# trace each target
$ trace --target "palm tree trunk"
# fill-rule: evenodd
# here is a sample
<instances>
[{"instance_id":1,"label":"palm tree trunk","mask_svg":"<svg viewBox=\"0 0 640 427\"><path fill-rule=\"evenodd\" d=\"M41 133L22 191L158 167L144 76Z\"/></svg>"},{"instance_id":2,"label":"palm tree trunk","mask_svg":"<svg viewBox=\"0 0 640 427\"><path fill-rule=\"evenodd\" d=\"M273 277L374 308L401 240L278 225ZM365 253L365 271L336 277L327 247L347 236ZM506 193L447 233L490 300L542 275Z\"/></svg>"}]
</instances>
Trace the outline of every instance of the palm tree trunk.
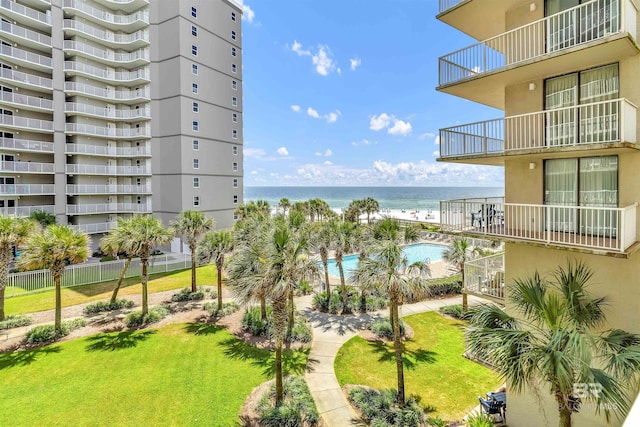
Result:
<instances>
[{"instance_id":1,"label":"palm tree trunk","mask_svg":"<svg viewBox=\"0 0 640 427\"><path fill-rule=\"evenodd\" d=\"M325 278L326 291L327 295L327 299L329 299L331 294L330 289L329 277L328 270L328 261L325 259L323 259L324 272Z\"/></svg>"},{"instance_id":2,"label":"palm tree trunk","mask_svg":"<svg viewBox=\"0 0 640 427\"><path fill-rule=\"evenodd\" d=\"M261 316L261 320L266 320L267 316L266 303L266 299L264 295L261 295L260 298L260 304Z\"/></svg>"},{"instance_id":3,"label":"palm tree trunk","mask_svg":"<svg viewBox=\"0 0 640 427\"><path fill-rule=\"evenodd\" d=\"M348 299L346 286L343 267L342 263L342 259L340 258L339 257L340 261L338 263L338 258L336 258L336 263L338 266L340 275L341 289L343 308L343 313L349 313L350 311L349 307L348 306Z\"/></svg>"},{"instance_id":4,"label":"palm tree trunk","mask_svg":"<svg viewBox=\"0 0 640 427\"><path fill-rule=\"evenodd\" d=\"M288 331L292 331L293 330L295 318L294 319L295 314L294 295L293 288L289 293L289 306L288 327Z\"/></svg>"},{"instance_id":5,"label":"palm tree trunk","mask_svg":"<svg viewBox=\"0 0 640 427\"><path fill-rule=\"evenodd\" d=\"M128 257L124 266L120 274L119 279L110 299L110 303L114 304L117 298L117 295L125 277L127 271L132 261L132 257Z\"/></svg>"},{"instance_id":6,"label":"palm tree trunk","mask_svg":"<svg viewBox=\"0 0 640 427\"><path fill-rule=\"evenodd\" d=\"M286 295L281 296L273 301L273 316L274 334L276 351L275 364L276 388L276 406L278 406L282 403L284 395L283 388L282 352L285 331L284 331L286 320Z\"/></svg>"},{"instance_id":7,"label":"palm tree trunk","mask_svg":"<svg viewBox=\"0 0 640 427\"><path fill-rule=\"evenodd\" d=\"M11 246L7 245L3 245L0 249L0 321L5 320L5 290L8 283L9 270L9 266L11 262L13 254Z\"/></svg>"},{"instance_id":8,"label":"palm tree trunk","mask_svg":"<svg viewBox=\"0 0 640 427\"><path fill-rule=\"evenodd\" d=\"M147 272L148 258L146 257L141 257L142 271L141 275L142 293L142 315L148 314L148 289L147 291L148 276Z\"/></svg>"},{"instance_id":9,"label":"palm tree trunk","mask_svg":"<svg viewBox=\"0 0 640 427\"><path fill-rule=\"evenodd\" d=\"M464 265L463 265L461 270L462 280L462 312L464 313L467 311L468 307L468 299L467 294L466 283L464 277Z\"/></svg>"},{"instance_id":10,"label":"palm tree trunk","mask_svg":"<svg viewBox=\"0 0 640 427\"><path fill-rule=\"evenodd\" d=\"M555 395L559 410L559 427L571 427L572 422L571 421L572 412L570 407L568 405L567 400L563 394L556 388L556 392Z\"/></svg>"},{"instance_id":11,"label":"palm tree trunk","mask_svg":"<svg viewBox=\"0 0 640 427\"><path fill-rule=\"evenodd\" d=\"M222 310L222 304L223 306L222 299L222 266L218 266L217 269L217 290L218 310Z\"/></svg>"},{"instance_id":12,"label":"palm tree trunk","mask_svg":"<svg viewBox=\"0 0 640 427\"><path fill-rule=\"evenodd\" d=\"M394 346L397 372L398 390L398 404L403 408L405 404L405 388L404 383L403 360L403 351L399 325L398 306L398 300L397 295L393 295L391 299L391 304L393 315L393 321L392 321L394 336Z\"/></svg>"},{"instance_id":13,"label":"palm tree trunk","mask_svg":"<svg viewBox=\"0 0 640 427\"><path fill-rule=\"evenodd\" d=\"M366 292L364 288L365 287L362 287L361 292L361 300L360 304L361 306L361 310L363 313L367 311L366 302Z\"/></svg>"},{"instance_id":14,"label":"palm tree trunk","mask_svg":"<svg viewBox=\"0 0 640 427\"><path fill-rule=\"evenodd\" d=\"M191 291L195 293L196 291L197 293L196 274L196 249L195 244L194 247L190 246L191 256Z\"/></svg>"},{"instance_id":15,"label":"palm tree trunk","mask_svg":"<svg viewBox=\"0 0 640 427\"><path fill-rule=\"evenodd\" d=\"M5 319L4 301L5 297L5 286L0 285L0 321L6 320Z\"/></svg>"},{"instance_id":16,"label":"palm tree trunk","mask_svg":"<svg viewBox=\"0 0 640 427\"><path fill-rule=\"evenodd\" d=\"M61 286L60 282L61 277L57 275L54 276L55 292L55 316L54 327L57 332L61 332Z\"/></svg>"}]
</instances>

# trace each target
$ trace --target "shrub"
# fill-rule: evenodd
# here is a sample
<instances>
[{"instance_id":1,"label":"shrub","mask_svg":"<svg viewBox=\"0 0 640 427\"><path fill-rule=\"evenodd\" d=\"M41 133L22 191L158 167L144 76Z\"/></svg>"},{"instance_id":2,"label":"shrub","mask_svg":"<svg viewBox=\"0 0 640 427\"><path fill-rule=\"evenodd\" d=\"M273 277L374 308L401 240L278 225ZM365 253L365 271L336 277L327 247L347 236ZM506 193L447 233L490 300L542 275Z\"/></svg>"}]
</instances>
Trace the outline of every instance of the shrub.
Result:
<instances>
[{"instance_id":1,"label":"shrub","mask_svg":"<svg viewBox=\"0 0 640 427\"><path fill-rule=\"evenodd\" d=\"M388 318L383 318L385 319L376 320L370 323L367 328L374 333L377 337L390 339L394 338L392 325ZM405 323L401 320L399 324L401 336L405 336L406 330Z\"/></svg>"},{"instance_id":2,"label":"shrub","mask_svg":"<svg viewBox=\"0 0 640 427\"><path fill-rule=\"evenodd\" d=\"M245 312L243 316L241 321L242 327L253 335L256 336L266 335L268 332L269 322L268 320L272 311L271 307L267 307L267 319L263 320L261 317L260 307L249 307Z\"/></svg>"},{"instance_id":3,"label":"shrub","mask_svg":"<svg viewBox=\"0 0 640 427\"><path fill-rule=\"evenodd\" d=\"M17 327L27 326L31 324L33 320L31 317L24 315L7 315L3 321L0 321L0 330L16 328Z\"/></svg>"},{"instance_id":4,"label":"shrub","mask_svg":"<svg viewBox=\"0 0 640 427\"><path fill-rule=\"evenodd\" d=\"M83 312L86 314L94 314L107 311L111 311L118 310L124 308L131 308L134 306L134 302L130 300L122 299L117 299L114 303L101 301L91 304L84 307Z\"/></svg>"},{"instance_id":5,"label":"shrub","mask_svg":"<svg viewBox=\"0 0 640 427\"><path fill-rule=\"evenodd\" d=\"M320 311L321 312L327 312L329 307L329 303L326 292L322 292L315 295L314 296L312 302L312 307L316 310Z\"/></svg>"},{"instance_id":6,"label":"shrub","mask_svg":"<svg viewBox=\"0 0 640 427\"><path fill-rule=\"evenodd\" d=\"M476 414L474 415L470 415L467 420L467 427L493 427L495 421L490 415L486 414Z\"/></svg>"},{"instance_id":7,"label":"shrub","mask_svg":"<svg viewBox=\"0 0 640 427\"><path fill-rule=\"evenodd\" d=\"M425 417L424 412L417 402L415 398L411 397L406 400L406 405L403 409L397 406L397 390L383 390L367 389L360 387L354 387L349 392L349 398L361 412L364 419L370 426L396 426L417 427L421 426Z\"/></svg>"},{"instance_id":8,"label":"shrub","mask_svg":"<svg viewBox=\"0 0 640 427\"><path fill-rule=\"evenodd\" d=\"M312 341L312 330L309 324L305 318L297 314L294 319L294 325L292 329L287 331L285 339L286 342L294 342L294 341L307 343Z\"/></svg>"},{"instance_id":9,"label":"shrub","mask_svg":"<svg viewBox=\"0 0 640 427\"><path fill-rule=\"evenodd\" d=\"M272 311L271 307L267 307L267 318L262 321L259 307L250 307L245 312L241 322L243 329L255 336L273 336L272 315ZM312 330L305 318L298 314L294 319L294 325L292 329L286 331L285 342L310 342L312 339Z\"/></svg>"},{"instance_id":10,"label":"shrub","mask_svg":"<svg viewBox=\"0 0 640 427\"><path fill-rule=\"evenodd\" d=\"M297 294L302 295L308 295L312 293L313 292L313 288L311 284L306 281L302 281L298 284L297 289Z\"/></svg>"},{"instance_id":11,"label":"shrub","mask_svg":"<svg viewBox=\"0 0 640 427\"><path fill-rule=\"evenodd\" d=\"M383 309L388 307L388 301L386 298L373 296L367 296L366 299L366 311L370 312L371 311L375 311Z\"/></svg>"},{"instance_id":12,"label":"shrub","mask_svg":"<svg viewBox=\"0 0 640 427\"><path fill-rule=\"evenodd\" d=\"M142 311L137 311L133 312L126 316L124 320L125 325L129 328L134 328L141 327L148 324L156 322L164 318L171 313L167 306L162 305L160 306L152 307L146 315L142 315Z\"/></svg>"},{"instance_id":13,"label":"shrub","mask_svg":"<svg viewBox=\"0 0 640 427\"><path fill-rule=\"evenodd\" d=\"M457 274L449 277L434 279L427 279L425 288L423 290L415 292L412 296L405 298L405 303L410 303L419 301L430 298L439 297L450 295L456 295L462 293L462 286L461 275Z\"/></svg>"},{"instance_id":14,"label":"shrub","mask_svg":"<svg viewBox=\"0 0 640 427\"><path fill-rule=\"evenodd\" d=\"M461 319L463 315L462 309L462 305L458 304L456 305L452 305L440 307L439 311L443 314L459 319Z\"/></svg>"},{"instance_id":15,"label":"shrub","mask_svg":"<svg viewBox=\"0 0 640 427\"><path fill-rule=\"evenodd\" d=\"M107 255L100 258L99 262L104 262L115 261L117 258L111 255Z\"/></svg>"},{"instance_id":16,"label":"shrub","mask_svg":"<svg viewBox=\"0 0 640 427\"><path fill-rule=\"evenodd\" d=\"M55 341L69 334L73 331L82 327L86 326L86 321L83 319L76 319L62 322L60 331L57 332L54 325L39 325L28 331L25 337L27 343L32 344L41 344Z\"/></svg>"},{"instance_id":17,"label":"shrub","mask_svg":"<svg viewBox=\"0 0 640 427\"><path fill-rule=\"evenodd\" d=\"M204 291L200 290L193 292L188 288L184 288L178 293L174 294L170 299L174 302L189 301L196 300L200 300L204 299Z\"/></svg>"},{"instance_id":18,"label":"shrub","mask_svg":"<svg viewBox=\"0 0 640 427\"><path fill-rule=\"evenodd\" d=\"M332 314L336 314L340 312L342 308L342 301L341 297L337 292L333 292L330 297L329 300L328 307L328 311Z\"/></svg>"},{"instance_id":19,"label":"shrub","mask_svg":"<svg viewBox=\"0 0 640 427\"><path fill-rule=\"evenodd\" d=\"M426 425L430 426L435 427L445 427L447 426L447 422L438 417L434 417L427 419Z\"/></svg>"},{"instance_id":20,"label":"shrub","mask_svg":"<svg viewBox=\"0 0 640 427\"><path fill-rule=\"evenodd\" d=\"M273 404L275 396L275 384L272 384L268 392L259 400L256 410L260 417L260 426L275 427L300 427L304 425L316 426L320 418L306 383L303 378L295 376L286 376L283 382L284 400L279 407L274 407Z\"/></svg>"},{"instance_id":21,"label":"shrub","mask_svg":"<svg viewBox=\"0 0 640 427\"><path fill-rule=\"evenodd\" d=\"M239 305L234 302L229 302L223 303L222 310L218 310L218 306L217 303L209 302L203 305L203 309L209 313L213 317L220 317L229 315L239 310Z\"/></svg>"}]
</instances>

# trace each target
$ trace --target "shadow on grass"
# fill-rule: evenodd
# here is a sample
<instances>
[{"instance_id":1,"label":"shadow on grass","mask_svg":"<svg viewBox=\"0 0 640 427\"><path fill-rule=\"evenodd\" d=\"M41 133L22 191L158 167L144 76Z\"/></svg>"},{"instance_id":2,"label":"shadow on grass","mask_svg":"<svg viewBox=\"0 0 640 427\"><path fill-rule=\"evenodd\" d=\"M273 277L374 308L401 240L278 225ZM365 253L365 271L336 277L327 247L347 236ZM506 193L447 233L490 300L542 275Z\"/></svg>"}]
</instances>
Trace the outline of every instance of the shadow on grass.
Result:
<instances>
[{"instance_id":1,"label":"shadow on grass","mask_svg":"<svg viewBox=\"0 0 640 427\"><path fill-rule=\"evenodd\" d=\"M8 353L0 354L0 370L17 366L26 366L36 361L40 356L58 353L61 351L59 346L48 346L30 350L18 351Z\"/></svg>"},{"instance_id":2,"label":"shadow on grass","mask_svg":"<svg viewBox=\"0 0 640 427\"><path fill-rule=\"evenodd\" d=\"M275 351L266 350L257 348L237 338L232 338L221 342L221 345L225 347L224 353L228 357L242 361L246 361L263 370L264 375L271 379L275 374ZM292 374L302 375L309 365L317 363L315 359L308 359L309 348L298 350L283 350L282 355L283 375Z\"/></svg>"},{"instance_id":3,"label":"shadow on grass","mask_svg":"<svg viewBox=\"0 0 640 427\"><path fill-rule=\"evenodd\" d=\"M184 327L185 332L199 336L204 335L212 335L224 329L223 327L217 326L213 324L203 323L189 323Z\"/></svg>"},{"instance_id":4,"label":"shadow on grass","mask_svg":"<svg viewBox=\"0 0 640 427\"><path fill-rule=\"evenodd\" d=\"M100 334L87 338L86 341L91 343L85 349L90 352L101 351L113 351L136 347L139 343L148 339L152 335L156 333L154 330L146 330L142 331L127 331L103 334Z\"/></svg>"},{"instance_id":5,"label":"shadow on grass","mask_svg":"<svg viewBox=\"0 0 640 427\"><path fill-rule=\"evenodd\" d=\"M72 287L71 289L75 292L79 293L86 297L90 297L107 292L112 292L118 279L117 277L112 280L103 282ZM153 280L169 276L180 272L183 270L178 270L174 271L157 273L149 275L149 286L152 286L152 282ZM121 289L140 284L140 275L124 279L120 289Z\"/></svg>"},{"instance_id":6,"label":"shadow on grass","mask_svg":"<svg viewBox=\"0 0 640 427\"><path fill-rule=\"evenodd\" d=\"M403 349L403 366L407 369L415 369L417 365L422 363L429 364L435 363L437 353L432 351L422 349L412 350ZM378 341L369 343L375 352L379 354L379 362L395 362L395 350L393 346Z\"/></svg>"}]
</instances>

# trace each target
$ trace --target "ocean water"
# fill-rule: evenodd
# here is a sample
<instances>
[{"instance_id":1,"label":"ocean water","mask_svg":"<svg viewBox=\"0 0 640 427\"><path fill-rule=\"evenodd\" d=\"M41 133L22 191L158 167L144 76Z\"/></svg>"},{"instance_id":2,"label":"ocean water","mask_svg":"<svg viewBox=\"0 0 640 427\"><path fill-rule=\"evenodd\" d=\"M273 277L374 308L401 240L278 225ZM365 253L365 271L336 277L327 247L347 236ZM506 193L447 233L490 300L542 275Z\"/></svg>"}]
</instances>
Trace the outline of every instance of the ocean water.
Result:
<instances>
[{"instance_id":1,"label":"ocean water","mask_svg":"<svg viewBox=\"0 0 640 427\"><path fill-rule=\"evenodd\" d=\"M379 202L381 209L438 210L440 200L480 197L502 197L504 193L504 187L244 187L244 202L266 200L272 207L276 207L281 198L288 198L291 202L304 201L315 198L323 199L333 208L346 208L352 200L372 197Z\"/></svg>"}]
</instances>

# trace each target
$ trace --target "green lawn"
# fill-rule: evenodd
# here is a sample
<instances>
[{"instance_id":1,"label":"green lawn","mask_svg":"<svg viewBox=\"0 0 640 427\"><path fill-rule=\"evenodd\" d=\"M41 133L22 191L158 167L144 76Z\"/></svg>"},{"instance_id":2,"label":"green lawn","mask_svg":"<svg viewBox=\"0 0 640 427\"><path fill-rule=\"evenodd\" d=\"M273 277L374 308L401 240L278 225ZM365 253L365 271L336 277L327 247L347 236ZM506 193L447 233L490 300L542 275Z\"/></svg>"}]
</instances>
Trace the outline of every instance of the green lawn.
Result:
<instances>
[{"instance_id":1,"label":"green lawn","mask_svg":"<svg viewBox=\"0 0 640 427\"><path fill-rule=\"evenodd\" d=\"M74 426L114 425L147 426L230 426L235 425L241 405L253 388L273 375L273 352L255 348L234 337L222 328L205 324L174 324L159 329L101 334L30 351L0 354L0 388L3 392L0 425L23 426L29 425ZM288 371L300 374L305 370L308 351L285 352L285 364Z\"/></svg>"},{"instance_id":2,"label":"green lawn","mask_svg":"<svg viewBox=\"0 0 640 427\"><path fill-rule=\"evenodd\" d=\"M498 376L489 369L463 357L464 345L463 331L459 327L461 322L445 318L434 312L427 312L402 319L413 328L415 333L414 338L406 344L405 361L405 388L408 395L419 395L422 406L432 406L436 414L446 420L461 420L466 413L477 405L477 396L494 389L500 384ZM394 356L393 344L371 343L357 336L347 342L339 351L335 364L336 375L341 386L348 384L361 384L380 389L397 388L396 366Z\"/></svg>"},{"instance_id":3,"label":"green lawn","mask_svg":"<svg viewBox=\"0 0 640 427\"><path fill-rule=\"evenodd\" d=\"M49 310L55 308L54 288L46 291L32 294L15 296L5 300L5 309L7 314L21 314ZM62 289L62 306L65 307L109 298L118 280ZM175 272L154 274L148 284L149 293L159 292L187 287L191 287L191 269ZM197 278L198 285L208 285L215 286L217 282L217 273L214 265L198 267ZM119 293L119 297L124 297L128 295L141 294L142 290L139 277L125 279Z\"/></svg>"}]
</instances>

